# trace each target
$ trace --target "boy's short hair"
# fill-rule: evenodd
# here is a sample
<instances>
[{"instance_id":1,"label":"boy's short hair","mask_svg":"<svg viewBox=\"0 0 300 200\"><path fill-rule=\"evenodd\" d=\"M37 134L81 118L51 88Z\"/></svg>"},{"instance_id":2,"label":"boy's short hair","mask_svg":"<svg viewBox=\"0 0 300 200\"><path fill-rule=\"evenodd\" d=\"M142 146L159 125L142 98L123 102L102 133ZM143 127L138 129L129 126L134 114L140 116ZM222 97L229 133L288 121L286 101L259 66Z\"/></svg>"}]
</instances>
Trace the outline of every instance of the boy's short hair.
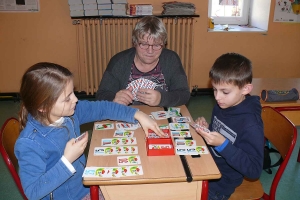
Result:
<instances>
[{"instance_id":1,"label":"boy's short hair","mask_svg":"<svg viewBox=\"0 0 300 200\"><path fill-rule=\"evenodd\" d=\"M247 84L251 83L252 81L252 65L251 61L247 58L237 53L226 53L217 58L211 69L209 73L209 77L213 83L217 84L224 83L230 83L235 85L241 88Z\"/></svg>"}]
</instances>

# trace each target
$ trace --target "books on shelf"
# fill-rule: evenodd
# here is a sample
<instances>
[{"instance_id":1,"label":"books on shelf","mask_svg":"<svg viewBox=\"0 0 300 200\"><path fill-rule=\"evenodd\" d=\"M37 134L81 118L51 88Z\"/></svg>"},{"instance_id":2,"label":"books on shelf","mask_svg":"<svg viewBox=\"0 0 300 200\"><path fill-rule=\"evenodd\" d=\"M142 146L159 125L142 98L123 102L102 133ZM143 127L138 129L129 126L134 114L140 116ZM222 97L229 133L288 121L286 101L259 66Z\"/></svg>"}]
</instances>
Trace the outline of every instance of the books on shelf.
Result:
<instances>
[{"instance_id":1,"label":"books on shelf","mask_svg":"<svg viewBox=\"0 0 300 200\"><path fill-rule=\"evenodd\" d=\"M98 10L111 10L112 8L112 4L98 4Z\"/></svg>"},{"instance_id":2,"label":"books on shelf","mask_svg":"<svg viewBox=\"0 0 300 200\"><path fill-rule=\"evenodd\" d=\"M84 16L84 10L71 10L70 12L70 16L73 17L79 17Z\"/></svg>"},{"instance_id":3,"label":"books on shelf","mask_svg":"<svg viewBox=\"0 0 300 200\"><path fill-rule=\"evenodd\" d=\"M84 10L84 8L83 4L70 4L69 7L70 11L75 10Z\"/></svg>"},{"instance_id":4,"label":"books on shelf","mask_svg":"<svg viewBox=\"0 0 300 200\"><path fill-rule=\"evenodd\" d=\"M69 5L74 4L83 4L82 0L68 0L68 3Z\"/></svg>"},{"instance_id":5,"label":"books on shelf","mask_svg":"<svg viewBox=\"0 0 300 200\"><path fill-rule=\"evenodd\" d=\"M85 10L84 13L85 16L98 16L99 13L97 9L93 10Z\"/></svg>"},{"instance_id":6,"label":"books on shelf","mask_svg":"<svg viewBox=\"0 0 300 200\"><path fill-rule=\"evenodd\" d=\"M153 11L153 6L150 4L130 4L129 9L129 14L132 15L152 15Z\"/></svg>"},{"instance_id":7,"label":"books on shelf","mask_svg":"<svg viewBox=\"0 0 300 200\"><path fill-rule=\"evenodd\" d=\"M94 4L83 4L84 10L97 10L98 8L98 4L96 3L92 3Z\"/></svg>"},{"instance_id":8,"label":"books on shelf","mask_svg":"<svg viewBox=\"0 0 300 200\"><path fill-rule=\"evenodd\" d=\"M82 0L83 4L93 4L97 3L97 0Z\"/></svg>"},{"instance_id":9,"label":"books on shelf","mask_svg":"<svg viewBox=\"0 0 300 200\"><path fill-rule=\"evenodd\" d=\"M124 9L113 9L112 12L113 10L113 15L116 16L125 16L126 14L126 10Z\"/></svg>"},{"instance_id":10,"label":"books on shelf","mask_svg":"<svg viewBox=\"0 0 300 200\"><path fill-rule=\"evenodd\" d=\"M111 0L97 0L97 4L111 4L112 3Z\"/></svg>"},{"instance_id":11,"label":"books on shelf","mask_svg":"<svg viewBox=\"0 0 300 200\"><path fill-rule=\"evenodd\" d=\"M101 16L105 16L103 15L108 16L114 15L113 14L113 13L111 9L110 10L108 9L106 10L99 10L98 15Z\"/></svg>"},{"instance_id":12,"label":"books on shelf","mask_svg":"<svg viewBox=\"0 0 300 200\"><path fill-rule=\"evenodd\" d=\"M111 0L113 4L121 3L126 4L128 3L127 0Z\"/></svg>"}]
</instances>

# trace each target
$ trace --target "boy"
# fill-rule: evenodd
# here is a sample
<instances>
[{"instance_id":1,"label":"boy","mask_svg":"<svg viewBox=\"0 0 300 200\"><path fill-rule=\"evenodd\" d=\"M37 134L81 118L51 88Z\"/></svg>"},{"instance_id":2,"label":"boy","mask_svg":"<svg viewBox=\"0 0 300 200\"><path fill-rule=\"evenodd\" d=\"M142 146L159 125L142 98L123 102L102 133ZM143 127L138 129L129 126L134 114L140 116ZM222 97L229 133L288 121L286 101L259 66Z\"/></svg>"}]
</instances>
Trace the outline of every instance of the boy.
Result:
<instances>
[{"instance_id":1,"label":"boy","mask_svg":"<svg viewBox=\"0 0 300 200\"><path fill-rule=\"evenodd\" d=\"M243 56L236 53L228 53L221 56L216 60L209 73L214 92L214 95L217 102L213 109L211 123L209 126L203 117L199 117L196 121L196 123L210 129L210 133L205 132L198 128L195 129L204 139L208 145L210 151L222 175L221 179L209 181L209 199L228 199L238 185L242 183L244 177L255 179L259 178L263 167L263 156L264 140L263 123L261 117L261 107L259 97L249 95L253 87L252 83L252 65L250 60Z\"/></svg>"}]
</instances>

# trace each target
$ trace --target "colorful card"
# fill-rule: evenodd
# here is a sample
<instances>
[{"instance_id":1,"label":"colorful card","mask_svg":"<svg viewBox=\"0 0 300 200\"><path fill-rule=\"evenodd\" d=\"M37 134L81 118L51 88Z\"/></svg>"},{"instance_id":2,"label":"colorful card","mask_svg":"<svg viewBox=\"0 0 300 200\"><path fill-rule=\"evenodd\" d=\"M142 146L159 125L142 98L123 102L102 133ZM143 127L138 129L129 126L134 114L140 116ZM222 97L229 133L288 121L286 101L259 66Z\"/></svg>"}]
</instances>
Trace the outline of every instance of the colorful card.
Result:
<instances>
[{"instance_id":1,"label":"colorful card","mask_svg":"<svg viewBox=\"0 0 300 200\"><path fill-rule=\"evenodd\" d=\"M122 166L122 172L121 172L123 176L130 176L143 175L143 170L142 165L137 165L135 166Z\"/></svg>"},{"instance_id":2,"label":"colorful card","mask_svg":"<svg viewBox=\"0 0 300 200\"><path fill-rule=\"evenodd\" d=\"M187 123L169 123L169 127L171 131L176 131L189 130L189 124Z\"/></svg>"},{"instance_id":3,"label":"colorful card","mask_svg":"<svg viewBox=\"0 0 300 200\"><path fill-rule=\"evenodd\" d=\"M179 139L175 140L175 146L178 147L196 147L196 141L194 140L190 140Z\"/></svg>"},{"instance_id":4,"label":"colorful card","mask_svg":"<svg viewBox=\"0 0 300 200\"><path fill-rule=\"evenodd\" d=\"M198 128L207 133L210 133L210 130L205 127L200 125L196 123L190 123L190 124L194 129Z\"/></svg>"},{"instance_id":5,"label":"colorful card","mask_svg":"<svg viewBox=\"0 0 300 200\"><path fill-rule=\"evenodd\" d=\"M136 155L131 155L133 156L118 156L117 158L117 162L119 166L122 165L132 165L141 164L141 161L140 156Z\"/></svg>"},{"instance_id":6,"label":"colorful card","mask_svg":"<svg viewBox=\"0 0 300 200\"><path fill-rule=\"evenodd\" d=\"M122 174L122 168L120 167L86 167L83 173L82 177L96 177L111 178L116 177L116 178L124 176Z\"/></svg>"},{"instance_id":7,"label":"colorful card","mask_svg":"<svg viewBox=\"0 0 300 200\"><path fill-rule=\"evenodd\" d=\"M137 141L135 137L126 137L122 138L103 138L102 141L101 145L104 146L117 146L128 145L137 144Z\"/></svg>"},{"instance_id":8,"label":"colorful card","mask_svg":"<svg viewBox=\"0 0 300 200\"><path fill-rule=\"evenodd\" d=\"M127 90L130 86L132 89L132 94L134 98L135 101L139 101L139 99L137 97L137 93L139 90L140 89L155 89L156 85L157 84L152 81L148 79L142 78L138 78L140 79L137 79L129 83L126 88Z\"/></svg>"},{"instance_id":9,"label":"colorful card","mask_svg":"<svg viewBox=\"0 0 300 200\"><path fill-rule=\"evenodd\" d=\"M172 117L181 116L180 112L180 108L173 107L169 107L168 109L168 113L170 117Z\"/></svg>"},{"instance_id":10,"label":"colorful card","mask_svg":"<svg viewBox=\"0 0 300 200\"><path fill-rule=\"evenodd\" d=\"M138 124L126 123L122 123L118 122L120 123L116 123L116 129L121 130L135 130L141 126L137 123Z\"/></svg>"},{"instance_id":11,"label":"colorful card","mask_svg":"<svg viewBox=\"0 0 300 200\"><path fill-rule=\"evenodd\" d=\"M159 136L150 129L148 132L148 138L160 138L160 136ZM164 128L160 130L163 130L161 131L165 133L166 137L164 138L169 138L170 137L170 133L169 129L166 129Z\"/></svg>"},{"instance_id":12,"label":"colorful card","mask_svg":"<svg viewBox=\"0 0 300 200\"><path fill-rule=\"evenodd\" d=\"M182 138L191 137L190 131L171 131L171 136L173 137Z\"/></svg>"},{"instance_id":13,"label":"colorful card","mask_svg":"<svg viewBox=\"0 0 300 200\"><path fill-rule=\"evenodd\" d=\"M149 144L149 149L171 149L174 147L172 145L168 144Z\"/></svg>"},{"instance_id":14,"label":"colorful card","mask_svg":"<svg viewBox=\"0 0 300 200\"><path fill-rule=\"evenodd\" d=\"M209 151L206 146L196 146L196 150L198 153L199 154L209 154Z\"/></svg>"},{"instance_id":15,"label":"colorful card","mask_svg":"<svg viewBox=\"0 0 300 200\"><path fill-rule=\"evenodd\" d=\"M113 137L133 137L134 133L134 131L124 130L116 130L114 133Z\"/></svg>"},{"instance_id":16,"label":"colorful card","mask_svg":"<svg viewBox=\"0 0 300 200\"><path fill-rule=\"evenodd\" d=\"M160 120L169 118L169 115L167 111L159 111L155 112L151 112L151 113L156 120Z\"/></svg>"},{"instance_id":17,"label":"colorful card","mask_svg":"<svg viewBox=\"0 0 300 200\"><path fill-rule=\"evenodd\" d=\"M138 154L138 147L136 146L111 146L109 147L95 147L94 150L94 156L100 156L117 155L125 155L134 154Z\"/></svg>"},{"instance_id":18,"label":"colorful card","mask_svg":"<svg viewBox=\"0 0 300 200\"><path fill-rule=\"evenodd\" d=\"M95 126L95 130L103 130L110 129L114 129L114 124L112 123L103 123L105 124L100 123L96 123Z\"/></svg>"},{"instance_id":19,"label":"colorful card","mask_svg":"<svg viewBox=\"0 0 300 200\"><path fill-rule=\"evenodd\" d=\"M190 117L172 117L172 122L175 123L182 123L191 122Z\"/></svg>"}]
</instances>

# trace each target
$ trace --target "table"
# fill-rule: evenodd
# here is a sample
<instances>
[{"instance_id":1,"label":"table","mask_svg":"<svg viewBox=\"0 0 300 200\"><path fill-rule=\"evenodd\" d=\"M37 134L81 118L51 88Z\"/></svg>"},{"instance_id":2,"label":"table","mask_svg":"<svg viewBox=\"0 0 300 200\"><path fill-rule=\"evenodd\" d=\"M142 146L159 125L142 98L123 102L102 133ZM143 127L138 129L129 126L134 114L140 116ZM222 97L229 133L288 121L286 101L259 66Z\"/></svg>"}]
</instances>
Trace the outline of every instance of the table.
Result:
<instances>
[{"instance_id":1,"label":"table","mask_svg":"<svg viewBox=\"0 0 300 200\"><path fill-rule=\"evenodd\" d=\"M200 199L203 180L217 179L221 177L221 175L211 155L211 154L200 155L202 156L197 158L192 158L192 156L185 156L191 172L193 176L193 181L189 183L186 180L186 175L179 155L166 156L147 156L145 137L145 132L140 128L134 131L134 135L137 139L138 154L141 158L141 163L143 168L144 174L140 176L136 176L117 178L91 178L83 177L83 184L91 187L91 199L98 199L97 193L99 185L106 200L126 200L141 199L145 200L150 199L170 199L174 200L178 199ZM101 138L112 138L113 134L115 130L93 130L91 142L86 167L96 166L103 167L108 167L117 166L117 155L107 156L94 156L93 153L95 147L101 146ZM151 107L143 105L144 106L133 106L148 114L152 112L163 110L161 107ZM191 135L198 145L205 146L205 143L202 138L191 127L190 129ZM182 116L189 116L192 120L192 118L186 106L179 106ZM168 124L168 122L165 118L164 120L157 120L158 125Z\"/></svg>"},{"instance_id":2,"label":"table","mask_svg":"<svg viewBox=\"0 0 300 200\"><path fill-rule=\"evenodd\" d=\"M289 90L293 88L296 88L299 92L300 90L300 78L253 78L252 82L253 86L253 91L249 94L253 95L257 95L260 96L261 92L263 89L270 90ZM284 115L291 121L293 122L295 126L300 126L300 100L295 101L275 102L265 102L261 100L261 105L264 106L269 106L274 107Z\"/></svg>"}]
</instances>

